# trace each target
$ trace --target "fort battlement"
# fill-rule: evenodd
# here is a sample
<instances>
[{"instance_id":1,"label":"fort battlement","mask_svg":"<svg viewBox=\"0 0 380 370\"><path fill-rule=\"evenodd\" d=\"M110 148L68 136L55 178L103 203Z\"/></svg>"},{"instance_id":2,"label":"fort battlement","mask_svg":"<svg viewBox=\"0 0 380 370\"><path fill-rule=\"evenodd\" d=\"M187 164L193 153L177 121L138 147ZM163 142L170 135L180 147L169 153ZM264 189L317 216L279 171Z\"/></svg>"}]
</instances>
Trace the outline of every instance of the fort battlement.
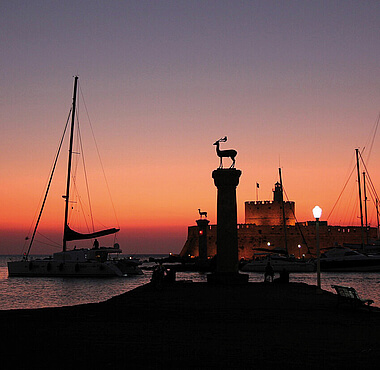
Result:
<instances>
[{"instance_id":1,"label":"fort battlement","mask_svg":"<svg viewBox=\"0 0 380 370\"><path fill-rule=\"evenodd\" d=\"M295 225L296 221L295 216L295 202L289 201L285 202L271 201L250 201L245 203L245 224L268 225L284 225L284 213L286 225Z\"/></svg>"},{"instance_id":2,"label":"fort battlement","mask_svg":"<svg viewBox=\"0 0 380 370\"><path fill-rule=\"evenodd\" d=\"M252 205L271 204L278 203L277 201L273 201L265 200L263 201L248 201L244 203ZM290 202L286 202L284 203L288 203Z\"/></svg>"},{"instance_id":3,"label":"fort battlement","mask_svg":"<svg viewBox=\"0 0 380 370\"><path fill-rule=\"evenodd\" d=\"M296 221L295 216L295 202L289 201L284 202L282 188L281 184L277 182L273 191L273 201L266 200L262 201L249 201L245 202L245 224L268 225L295 225Z\"/></svg>"},{"instance_id":4,"label":"fort battlement","mask_svg":"<svg viewBox=\"0 0 380 370\"><path fill-rule=\"evenodd\" d=\"M316 250L316 229L315 220L296 223L295 212L295 202L291 201L283 202L280 184L276 183L274 191L274 201L245 201L245 224L237 224L238 234L238 248L239 258L250 259L258 248L268 248L268 242L271 248L285 248L284 213L285 218L287 246L289 253L298 256L305 254L306 257L315 256ZM352 244L361 244L361 228L353 226L333 226L324 221L320 221L320 244L321 248L331 247L335 245ZM181 256L199 256L199 226L189 226L187 240L181 252ZM210 258L216 254L216 243L217 225L207 225L207 253ZM378 231L373 227L368 227L368 239L375 239Z\"/></svg>"},{"instance_id":5,"label":"fort battlement","mask_svg":"<svg viewBox=\"0 0 380 370\"><path fill-rule=\"evenodd\" d=\"M251 259L258 248L268 248L268 242L271 248L284 248L284 230L282 225L276 225L238 224L238 246L239 258ZM307 221L291 226L286 227L288 249L290 254L294 254L296 257L304 255L307 257L316 256L316 232L315 221ZM332 226L324 222L320 224L320 242L321 248L331 247L335 245L340 245L356 243L361 244L361 231L360 227L350 226ZM198 226L189 226L187 240L181 252L181 256L199 256L199 230ZM216 225L208 225L207 238L207 252L209 258L216 254ZM376 238L377 230L373 227L368 227L368 237L372 239Z\"/></svg>"}]
</instances>

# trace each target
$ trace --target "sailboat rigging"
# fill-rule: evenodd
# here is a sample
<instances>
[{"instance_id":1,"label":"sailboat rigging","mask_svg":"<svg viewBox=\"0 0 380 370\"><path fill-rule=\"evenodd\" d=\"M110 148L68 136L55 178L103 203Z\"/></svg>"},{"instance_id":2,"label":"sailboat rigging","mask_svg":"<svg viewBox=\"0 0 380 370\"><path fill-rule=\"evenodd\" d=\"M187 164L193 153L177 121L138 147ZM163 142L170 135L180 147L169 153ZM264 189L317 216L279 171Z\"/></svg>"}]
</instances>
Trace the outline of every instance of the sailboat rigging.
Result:
<instances>
[{"instance_id":1,"label":"sailboat rigging","mask_svg":"<svg viewBox=\"0 0 380 370\"><path fill-rule=\"evenodd\" d=\"M358 219L360 219L360 240L353 242L349 242L343 243L343 246L355 249L365 254L380 253L379 227L379 216L378 195L370 175L366 164L363 158L363 154L364 150L355 149L355 164L350 170L348 178L345 183L344 186L327 219L329 219L337 206L338 202L342 200L342 196L350 180L355 177L355 187L352 187L351 201L350 204L354 204L352 215ZM373 210L376 214L377 238L374 234L374 227L371 226L371 218L368 211L369 209L369 205L368 201L372 201L373 205ZM353 176L355 173L357 177Z\"/></svg>"},{"instance_id":2,"label":"sailboat rigging","mask_svg":"<svg viewBox=\"0 0 380 370\"><path fill-rule=\"evenodd\" d=\"M92 249L87 248L68 250L68 246L67 242L77 240L87 240L117 233L121 229L117 228L112 228L86 233L81 233L74 230L69 226L70 192L72 178L74 131L76 116L76 110L78 83L78 76L75 76L72 106L70 111L71 117L67 170L66 185L66 191L64 197L65 203L62 252L54 253L52 257L41 259L29 260L29 256L46 202L59 156L67 129L70 116L67 121L54 162L42 204L32 236L29 245L28 250L21 261L12 261L8 262L8 268L9 276L103 276L125 276L129 274L142 274L141 269L137 266L140 264L138 260L129 258L129 259L110 258L114 255L118 256L122 251L117 243L112 247L99 247L99 243L96 238Z\"/></svg>"}]
</instances>

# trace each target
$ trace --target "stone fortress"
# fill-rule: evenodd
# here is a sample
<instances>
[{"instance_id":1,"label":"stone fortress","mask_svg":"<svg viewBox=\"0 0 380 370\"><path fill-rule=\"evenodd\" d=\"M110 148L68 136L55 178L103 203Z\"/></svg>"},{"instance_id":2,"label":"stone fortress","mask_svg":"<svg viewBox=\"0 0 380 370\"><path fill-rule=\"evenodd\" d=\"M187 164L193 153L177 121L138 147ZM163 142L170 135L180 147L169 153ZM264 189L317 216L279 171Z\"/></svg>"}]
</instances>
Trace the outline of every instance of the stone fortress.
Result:
<instances>
[{"instance_id":1,"label":"stone fortress","mask_svg":"<svg viewBox=\"0 0 380 370\"><path fill-rule=\"evenodd\" d=\"M272 201L245 201L245 224L237 224L238 232L238 243L239 259L252 259L255 254L263 253L263 249L277 250L275 249L287 250L296 257L305 258L316 257L316 232L315 221L297 222L295 214L295 201L283 201L283 194L280 183L276 183L274 188ZM320 221L320 242L321 248L332 247L336 245L353 244L360 244L362 240L361 228L354 226L334 226L328 225L327 221ZM188 237L180 253L180 257L189 256L199 257L199 238L201 230L198 225L188 226ZM207 225L207 257L213 257L216 253L216 225ZM377 235L377 229L373 227L367 227L368 239L375 239ZM286 231L284 229L284 214L285 218Z\"/></svg>"},{"instance_id":2,"label":"stone fortress","mask_svg":"<svg viewBox=\"0 0 380 370\"><path fill-rule=\"evenodd\" d=\"M273 201L249 201L245 202L245 224L255 224L259 226L264 226L283 225L283 215L285 211L286 226L295 226L296 222L295 213L295 202L291 201L283 202L283 194L281 188L281 184L277 182L273 193Z\"/></svg>"}]
</instances>

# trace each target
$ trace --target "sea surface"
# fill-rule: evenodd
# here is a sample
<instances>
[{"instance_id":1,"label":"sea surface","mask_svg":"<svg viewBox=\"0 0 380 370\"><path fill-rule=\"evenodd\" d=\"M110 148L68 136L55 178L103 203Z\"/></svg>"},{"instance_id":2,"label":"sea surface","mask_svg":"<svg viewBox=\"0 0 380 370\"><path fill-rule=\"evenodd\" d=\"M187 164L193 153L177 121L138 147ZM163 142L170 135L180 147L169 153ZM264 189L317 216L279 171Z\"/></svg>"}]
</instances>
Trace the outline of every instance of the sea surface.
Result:
<instances>
[{"instance_id":1,"label":"sea surface","mask_svg":"<svg viewBox=\"0 0 380 370\"><path fill-rule=\"evenodd\" d=\"M0 310L21 309L30 309L48 307L57 307L100 302L124 293L149 282L152 274L151 270L144 270L144 275L128 277L100 278L30 278L8 277L7 261L20 259L15 256L0 256ZM380 273L321 273L321 283L323 290L334 291L330 286L334 284L354 287L361 297L373 299L375 306L380 307ZM290 275L290 282L302 282L316 286L316 273L294 273ZM176 276L177 280L183 279L198 282L207 282L207 275L203 273L185 272L178 272ZM151 267L155 264L149 261L149 257L160 258L164 255L134 255L143 262L143 267ZM249 282L263 282L263 274L249 272Z\"/></svg>"}]
</instances>

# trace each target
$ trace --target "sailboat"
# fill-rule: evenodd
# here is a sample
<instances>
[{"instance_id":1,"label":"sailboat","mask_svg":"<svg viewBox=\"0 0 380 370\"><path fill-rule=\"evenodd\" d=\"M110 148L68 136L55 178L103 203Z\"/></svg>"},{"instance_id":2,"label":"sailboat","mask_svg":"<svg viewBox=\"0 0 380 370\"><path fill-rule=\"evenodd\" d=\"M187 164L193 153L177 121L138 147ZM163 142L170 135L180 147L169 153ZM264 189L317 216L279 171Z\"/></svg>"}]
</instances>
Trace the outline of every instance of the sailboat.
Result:
<instances>
[{"instance_id":1,"label":"sailboat","mask_svg":"<svg viewBox=\"0 0 380 370\"><path fill-rule=\"evenodd\" d=\"M361 243L358 247L353 244L349 245L347 244L343 246L348 247L354 248L367 255L373 253L378 254L380 253L379 236L379 217L378 200L378 196L374 186L369 176L368 171L359 149L355 149L356 155L357 178L358 188L359 203L360 209L361 231ZM377 240L369 241L369 234L367 204L368 199L367 194L366 180L368 177L369 183L369 189L372 194L375 198L376 202L377 230ZM364 205L364 216L363 211L362 200L363 200L361 191L362 191L360 178L359 157L364 166L365 170L362 174L363 176ZM365 218L365 223L363 219L363 218Z\"/></svg>"},{"instance_id":2,"label":"sailboat","mask_svg":"<svg viewBox=\"0 0 380 370\"><path fill-rule=\"evenodd\" d=\"M364 149L361 153L359 149L355 149L356 157L356 169L357 177L356 181L358 188L357 196L358 195L359 212L361 237L359 242L358 240L352 241L348 241L341 244L345 248L350 248L360 253L367 255L375 254L380 255L380 235L379 218L380 214L379 209L379 198L377 192L369 174L366 164L362 156ZM374 235L374 227L371 227L368 218L368 214L367 205L370 198L371 198L375 207L375 212L377 221L376 226L377 236ZM354 172L355 168L353 168L346 184ZM364 168L362 173L360 169L360 162ZM345 185L338 199L340 198L343 192ZM367 189L368 190L369 198L367 195ZM338 201L337 201L334 206L334 208Z\"/></svg>"},{"instance_id":3,"label":"sailboat","mask_svg":"<svg viewBox=\"0 0 380 370\"><path fill-rule=\"evenodd\" d=\"M49 180L45 195L29 245L28 251L24 255L21 260L8 262L8 273L11 278L15 276L22 277L102 277L123 276L143 274L142 270L139 268L140 260L133 258L118 258L122 252L118 243L116 243L111 247L102 247L97 239L103 236L115 234L119 231L119 228L113 228L97 231L90 233L80 233L72 229L69 225L69 211L71 180L73 149L73 143L76 114L76 107L78 83L78 76L74 76L74 83L73 99L71 111L71 121L69 143L69 149L66 184L66 192L63 197L65 201L64 224L62 250L46 258L39 258L31 259L29 255L38 227L46 201L62 144L63 138L62 138ZM68 249L68 242L78 240L89 240L94 239L93 248Z\"/></svg>"}]
</instances>

